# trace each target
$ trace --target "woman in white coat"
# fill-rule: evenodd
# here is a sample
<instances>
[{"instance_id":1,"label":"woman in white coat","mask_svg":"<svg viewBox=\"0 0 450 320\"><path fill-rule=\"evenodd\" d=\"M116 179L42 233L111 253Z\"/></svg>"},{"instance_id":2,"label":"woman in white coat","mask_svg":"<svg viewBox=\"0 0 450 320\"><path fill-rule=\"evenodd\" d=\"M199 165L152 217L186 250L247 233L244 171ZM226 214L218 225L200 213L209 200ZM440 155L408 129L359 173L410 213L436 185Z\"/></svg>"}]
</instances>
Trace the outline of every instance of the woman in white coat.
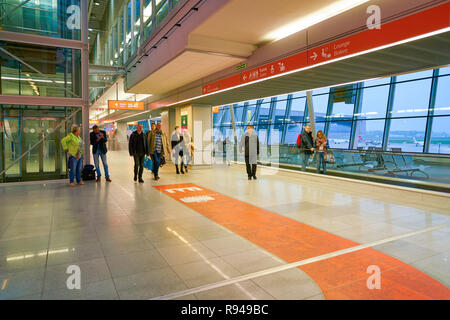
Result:
<instances>
[{"instance_id":1,"label":"woman in white coat","mask_svg":"<svg viewBox=\"0 0 450 320\"><path fill-rule=\"evenodd\" d=\"M184 163L185 170L187 174L188 171L188 164L191 162L192 158L191 150L192 144L191 139L191 135L188 129L184 129L182 136L183 135L182 145L183 157L182 166Z\"/></svg>"}]
</instances>

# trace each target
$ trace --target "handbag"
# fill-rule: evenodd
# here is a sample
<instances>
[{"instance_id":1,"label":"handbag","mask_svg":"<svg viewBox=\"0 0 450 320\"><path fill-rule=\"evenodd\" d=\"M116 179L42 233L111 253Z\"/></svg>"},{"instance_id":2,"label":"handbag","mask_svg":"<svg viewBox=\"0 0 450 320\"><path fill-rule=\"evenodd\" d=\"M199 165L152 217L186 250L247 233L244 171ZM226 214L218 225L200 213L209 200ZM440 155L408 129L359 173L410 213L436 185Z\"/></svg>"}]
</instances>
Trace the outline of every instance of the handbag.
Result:
<instances>
[{"instance_id":1,"label":"handbag","mask_svg":"<svg viewBox=\"0 0 450 320\"><path fill-rule=\"evenodd\" d=\"M151 158L147 157L145 157L144 164L144 168L148 170L153 170L153 164Z\"/></svg>"},{"instance_id":2,"label":"handbag","mask_svg":"<svg viewBox=\"0 0 450 320\"><path fill-rule=\"evenodd\" d=\"M335 158L333 154L331 153L327 153L325 161L328 163L332 163L331 164L335 163Z\"/></svg>"}]
</instances>

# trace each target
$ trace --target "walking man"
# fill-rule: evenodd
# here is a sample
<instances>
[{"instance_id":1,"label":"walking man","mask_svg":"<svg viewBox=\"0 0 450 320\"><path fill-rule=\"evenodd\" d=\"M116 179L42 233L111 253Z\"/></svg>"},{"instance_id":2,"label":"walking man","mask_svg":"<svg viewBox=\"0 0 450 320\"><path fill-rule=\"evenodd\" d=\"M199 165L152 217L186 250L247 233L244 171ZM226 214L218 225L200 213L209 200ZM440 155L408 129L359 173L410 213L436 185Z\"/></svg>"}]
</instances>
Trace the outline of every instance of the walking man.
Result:
<instances>
[{"instance_id":1,"label":"walking man","mask_svg":"<svg viewBox=\"0 0 450 320\"><path fill-rule=\"evenodd\" d=\"M111 179L110 179L106 153L107 153L107 145L106 147L107 137L105 130L100 130L98 126L94 124L93 130L90 134L90 143L93 147L92 146L92 150L94 162L96 169L97 177L96 181L99 182L101 181L101 173L100 169L99 158L101 158L105 174L105 178L107 182L111 182Z\"/></svg>"},{"instance_id":2,"label":"walking man","mask_svg":"<svg viewBox=\"0 0 450 320\"><path fill-rule=\"evenodd\" d=\"M311 154L313 154L315 149L314 147L312 134L311 127L310 125L306 125L304 129L303 135L302 133L301 136L301 142L302 162L302 171L306 173L306 168L308 164Z\"/></svg>"},{"instance_id":3,"label":"walking man","mask_svg":"<svg viewBox=\"0 0 450 320\"><path fill-rule=\"evenodd\" d=\"M139 183L144 183L142 177L144 169L144 165L145 155L148 155L148 146L146 136L143 131L143 127L142 123L137 125L137 130L132 133L130 137L129 144L129 152L130 156L134 158L134 181L136 182L139 176Z\"/></svg>"},{"instance_id":4,"label":"walking man","mask_svg":"<svg viewBox=\"0 0 450 320\"><path fill-rule=\"evenodd\" d=\"M148 138L149 154L153 155L153 168L154 180L160 180L159 173L159 169L162 157L167 158L170 153L170 149L168 140L166 135L161 129L161 123L156 124L156 130L152 131L151 132Z\"/></svg>"},{"instance_id":5,"label":"walking man","mask_svg":"<svg viewBox=\"0 0 450 320\"><path fill-rule=\"evenodd\" d=\"M246 132L243 136L240 142L239 147L241 154L245 154L245 160L248 178L248 180L255 179L256 181L257 159L259 155L259 139L257 135L253 130L254 129L253 125L249 125ZM243 151L244 146L245 150Z\"/></svg>"}]
</instances>

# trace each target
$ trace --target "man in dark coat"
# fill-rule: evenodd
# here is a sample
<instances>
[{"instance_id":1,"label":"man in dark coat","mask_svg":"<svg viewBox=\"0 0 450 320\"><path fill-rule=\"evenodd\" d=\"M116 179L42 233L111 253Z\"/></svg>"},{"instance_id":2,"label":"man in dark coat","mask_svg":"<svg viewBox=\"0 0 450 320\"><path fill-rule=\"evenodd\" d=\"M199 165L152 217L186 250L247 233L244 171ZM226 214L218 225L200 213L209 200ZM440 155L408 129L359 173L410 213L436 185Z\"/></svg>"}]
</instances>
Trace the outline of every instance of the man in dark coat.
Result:
<instances>
[{"instance_id":1,"label":"man in dark coat","mask_svg":"<svg viewBox=\"0 0 450 320\"><path fill-rule=\"evenodd\" d=\"M255 179L256 181L257 159L259 155L259 139L257 135L253 130L254 129L252 125L247 126L247 132L243 136L240 142L239 147L241 154L244 154L243 148L245 147L245 159L247 172L248 176L248 180Z\"/></svg>"},{"instance_id":2,"label":"man in dark coat","mask_svg":"<svg viewBox=\"0 0 450 320\"><path fill-rule=\"evenodd\" d=\"M301 136L301 141L302 163L302 171L306 173L306 168L310 157L314 152L313 136L312 135L311 127L310 125L306 125L304 129L304 131Z\"/></svg>"},{"instance_id":3,"label":"man in dark coat","mask_svg":"<svg viewBox=\"0 0 450 320\"><path fill-rule=\"evenodd\" d=\"M107 154L107 145L106 147L107 138L106 131L100 130L98 126L94 124L93 130L90 134L90 143L93 147L92 146L92 150L94 162L96 169L97 177L96 181L99 182L101 181L101 174L99 162L99 158L101 158L103 166L105 173L105 177L107 182L111 182L107 161L106 152Z\"/></svg>"},{"instance_id":4,"label":"man in dark coat","mask_svg":"<svg viewBox=\"0 0 450 320\"><path fill-rule=\"evenodd\" d=\"M148 150L147 137L143 131L143 127L141 123L137 125L137 130L132 133L130 137L129 144L129 152L130 156L134 158L134 181L136 182L139 175L139 183L144 183L142 177L144 169L144 165L145 155L148 155Z\"/></svg>"}]
</instances>

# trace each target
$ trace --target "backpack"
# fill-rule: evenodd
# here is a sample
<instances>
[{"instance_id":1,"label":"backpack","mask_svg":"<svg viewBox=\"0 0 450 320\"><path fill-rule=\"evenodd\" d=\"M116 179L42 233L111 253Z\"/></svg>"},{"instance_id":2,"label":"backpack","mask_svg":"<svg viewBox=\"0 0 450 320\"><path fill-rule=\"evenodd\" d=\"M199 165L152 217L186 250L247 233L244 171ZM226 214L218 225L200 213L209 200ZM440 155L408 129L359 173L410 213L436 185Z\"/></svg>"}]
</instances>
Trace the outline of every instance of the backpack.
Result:
<instances>
[{"instance_id":1,"label":"backpack","mask_svg":"<svg viewBox=\"0 0 450 320\"><path fill-rule=\"evenodd\" d=\"M88 181L95 180L95 167L92 165L85 165L82 171L82 180L84 181Z\"/></svg>"},{"instance_id":2,"label":"backpack","mask_svg":"<svg viewBox=\"0 0 450 320\"><path fill-rule=\"evenodd\" d=\"M298 136L297 140L297 144L298 148L301 148L301 142L302 134L301 132Z\"/></svg>"}]
</instances>

